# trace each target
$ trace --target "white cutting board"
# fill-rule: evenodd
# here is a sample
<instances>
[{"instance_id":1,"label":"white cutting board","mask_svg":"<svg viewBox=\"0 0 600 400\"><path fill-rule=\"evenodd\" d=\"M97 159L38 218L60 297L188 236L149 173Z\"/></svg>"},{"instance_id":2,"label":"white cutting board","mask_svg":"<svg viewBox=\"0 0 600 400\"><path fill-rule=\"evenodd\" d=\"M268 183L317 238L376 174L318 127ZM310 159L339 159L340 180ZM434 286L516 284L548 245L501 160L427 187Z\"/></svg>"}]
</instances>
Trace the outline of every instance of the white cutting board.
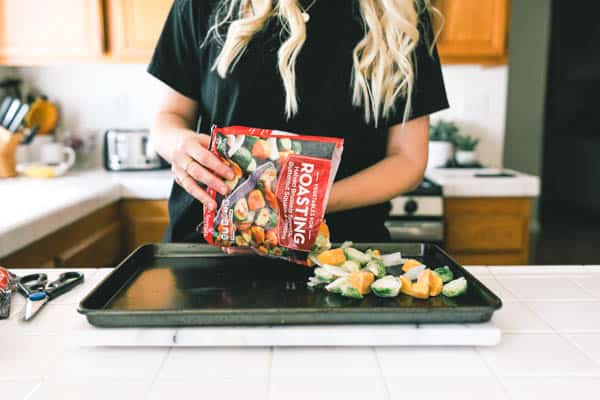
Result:
<instances>
[{"instance_id":1,"label":"white cutting board","mask_svg":"<svg viewBox=\"0 0 600 400\"><path fill-rule=\"evenodd\" d=\"M501 332L493 323L473 324L389 325L339 325L293 326L225 327L155 328L98 328L91 325L82 317L80 326L67 333L71 342L81 346L99 346L152 347L156 346L181 347L247 347L284 346L317 347L330 346L494 346L500 342Z\"/></svg>"}]
</instances>

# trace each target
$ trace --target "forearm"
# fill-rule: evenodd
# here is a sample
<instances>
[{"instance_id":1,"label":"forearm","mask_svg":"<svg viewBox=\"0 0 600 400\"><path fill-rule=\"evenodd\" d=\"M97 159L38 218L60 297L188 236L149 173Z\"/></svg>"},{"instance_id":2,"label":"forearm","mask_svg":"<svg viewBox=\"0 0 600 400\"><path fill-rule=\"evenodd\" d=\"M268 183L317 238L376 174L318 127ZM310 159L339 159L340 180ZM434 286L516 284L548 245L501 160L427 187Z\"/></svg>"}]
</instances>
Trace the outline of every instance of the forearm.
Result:
<instances>
[{"instance_id":1,"label":"forearm","mask_svg":"<svg viewBox=\"0 0 600 400\"><path fill-rule=\"evenodd\" d=\"M333 186L328 203L327 212L332 213L385 202L407 191L411 190L419 184L424 174L424 166L422 162L416 162L404 154L400 153L388 156L379 162L351 176L336 182Z\"/></svg>"},{"instance_id":2,"label":"forearm","mask_svg":"<svg viewBox=\"0 0 600 400\"><path fill-rule=\"evenodd\" d=\"M173 163L173 155L175 151L184 139L186 135L190 135L190 130L191 124L184 117L172 112L163 111L158 113L155 117L151 128L151 132L154 148L168 163Z\"/></svg>"}]
</instances>

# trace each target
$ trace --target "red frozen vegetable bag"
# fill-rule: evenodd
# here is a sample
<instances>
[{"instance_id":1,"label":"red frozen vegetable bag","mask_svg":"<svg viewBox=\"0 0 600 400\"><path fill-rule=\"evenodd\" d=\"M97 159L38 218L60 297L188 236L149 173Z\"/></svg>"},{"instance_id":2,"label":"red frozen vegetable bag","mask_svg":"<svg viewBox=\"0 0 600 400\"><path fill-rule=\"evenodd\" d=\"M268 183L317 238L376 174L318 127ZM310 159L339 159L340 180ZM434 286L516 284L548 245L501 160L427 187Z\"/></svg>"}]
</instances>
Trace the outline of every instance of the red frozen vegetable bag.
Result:
<instances>
[{"instance_id":1,"label":"red frozen vegetable bag","mask_svg":"<svg viewBox=\"0 0 600 400\"><path fill-rule=\"evenodd\" d=\"M234 178L225 182L231 190L225 197L209 187L208 193L217 203L217 210L204 210L203 234L206 241L212 245L224 247L244 247L252 249L258 254L282 258L301 264L307 264L307 258L311 252L316 253L330 247L328 229L322 228L328 198L340 162L343 149L343 138L300 135L281 131L238 126L220 127L213 126L211 134L210 150L221 158L234 172Z\"/></svg>"}]
</instances>

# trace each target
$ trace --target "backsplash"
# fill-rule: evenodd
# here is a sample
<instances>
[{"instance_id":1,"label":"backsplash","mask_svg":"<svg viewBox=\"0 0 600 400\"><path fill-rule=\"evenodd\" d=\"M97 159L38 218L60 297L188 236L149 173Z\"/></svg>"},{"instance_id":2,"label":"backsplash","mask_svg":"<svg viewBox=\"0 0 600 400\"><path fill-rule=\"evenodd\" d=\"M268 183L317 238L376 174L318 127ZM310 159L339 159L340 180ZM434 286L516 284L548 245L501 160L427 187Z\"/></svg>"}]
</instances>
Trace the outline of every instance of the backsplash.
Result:
<instances>
[{"instance_id":1,"label":"backsplash","mask_svg":"<svg viewBox=\"0 0 600 400\"><path fill-rule=\"evenodd\" d=\"M145 72L146 66L141 65L90 64L92 65L77 65L15 68L13 72L21 76L28 86L46 95L52 100L58 102L61 110L61 128L68 131L75 130L103 130L110 127L129 128L148 127L153 114L160 100L158 96L160 83ZM440 118L455 120L464 133L481 138L481 143L478 148L479 159L485 164L492 166L501 166L502 160L505 126L508 70L506 66L488 68L475 65L443 66L444 76L451 108L433 116L434 120ZM7 70L0 68L0 77Z\"/></svg>"}]
</instances>

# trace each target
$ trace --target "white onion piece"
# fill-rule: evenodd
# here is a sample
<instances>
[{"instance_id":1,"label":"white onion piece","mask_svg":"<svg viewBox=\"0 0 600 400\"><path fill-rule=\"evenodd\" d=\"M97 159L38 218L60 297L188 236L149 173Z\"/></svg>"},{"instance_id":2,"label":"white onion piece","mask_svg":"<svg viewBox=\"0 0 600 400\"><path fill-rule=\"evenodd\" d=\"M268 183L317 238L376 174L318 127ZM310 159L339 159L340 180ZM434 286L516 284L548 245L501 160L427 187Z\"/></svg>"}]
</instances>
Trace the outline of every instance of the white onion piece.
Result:
<instances>
[{"instance_id":1,"label":"white onion piece","mask_svg":"<svg viewBox=\"0 0 600 400\"><path fill-rule=\"evenodd\" d=\"M318 260L316 256L312 255L310 255L309 258L313 263L319 267L323 267L323 264Z\"/></svg>"},{"instance_id":2,"label":"white onion piece","mask_svg":"<svg viewBox=\"0 0 600 400\"><path fill-rule=\"evenodd\" d=\"M406 278L412 281L417 280L419 275L422 271L426 269L426 265L419 265L412 268L407 272L402 275L406 277Z\"/></svg>"},{"instance_id":3,"label":"white onion piece","mask_svg":"<svg viewBox=\"0 0 600 400\"><path fill-rule=\"evenodd\" d=\"M273 137L267 139L267 141L270 147L270 154L269 158L274 161L279 159L279 152L277 144L277 139Z\"/></svg>"},{"instance_id":4,"label":"white onion piece","mask_svg":"<svg viewBox=\"0 0 600 400\"><path fill-rule=\"evenodd\" d=\"M340 267L327 264L324 264L320 267L322 268L337 278L349 275L347 271Z\"/></svg>"},{"instance_id":5,"label":"white onion piece","mask_svg":"<svg viewBox=\"0 0 600 400\"><path fill-rule=\"evenodd\" d=\"M404 260L400 252L394 252L396 253L385 254L381 256L383 263L385 267L389 267L397 265L400 265L404 263Z\"/></svg>"},{"instance_id":6,"label":"white onion piece","mask_svg":"<svg viewBox=\"0 0 600 400\"><path fill-rule=\"evenodd\" d=\"M229 148L228 153L228 157L232 157L243 144L245 139L245 135L239 135L235 136L230 134L227 138Z\"/></svg>"}]
</instances>

